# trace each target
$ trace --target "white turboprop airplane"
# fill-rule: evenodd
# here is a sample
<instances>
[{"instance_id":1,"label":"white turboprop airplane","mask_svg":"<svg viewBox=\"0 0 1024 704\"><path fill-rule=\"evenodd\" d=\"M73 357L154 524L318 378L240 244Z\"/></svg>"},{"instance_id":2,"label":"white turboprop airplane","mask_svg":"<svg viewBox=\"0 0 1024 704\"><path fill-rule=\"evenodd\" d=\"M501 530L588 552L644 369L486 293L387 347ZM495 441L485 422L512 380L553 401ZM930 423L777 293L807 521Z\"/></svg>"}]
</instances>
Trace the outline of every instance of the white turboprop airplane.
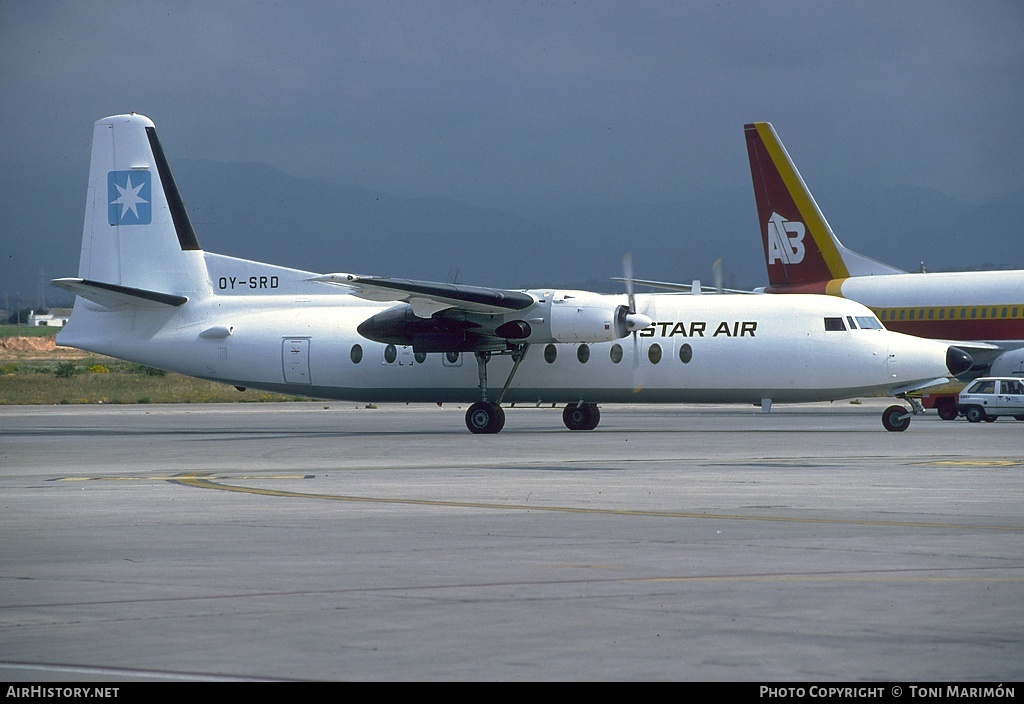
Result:
<instances>
[{"instance_id":1,"label":"white turboprop airplane","mask_svg":"<svg viewBox=\"0 0 1024 704\"><path fill-rule=\"evenodd\" d=\"M854 300L868 306L890 330L948 342L970 353L976 362L972 375L1024 376L1024 269L965 272L907 273L844 248L835 235L770 122L747 124L744 128L769 281L768 293L822 293ZM930 402L944 419L957 418L956 386L950 391L931 394Z\"/></svg>"},{"instance_id":2,"label":"white turboprop airplane","mask_svg":"<svg viewBox=\"0 0 1024 704\"><path fill-rule=\"evenodd\" d=\"M503 403L564 403L563 423L572 430L592 430L599 422L599 402L752 403L769 411L772 402L807 402L889 394L897 395L942 382L972 365L970 356L955 347L887 331L866 308L854 302L821 296L795 297L665 294L617 295L565 290L507 290L336 273L318 274L205 252L200 247L150 119L132 113L105 118L95 124L79 277L54 280L54 284L77 295L71 319L58 335L58 343L179 373L234 385L319 398L387 402L469 402L465 424L474 433L497 433L504 425ZM895 404L882 415L886 429L904 430L911 413ZM501 382L490 387L488 371Z\"/></svg>"}]
</instances>

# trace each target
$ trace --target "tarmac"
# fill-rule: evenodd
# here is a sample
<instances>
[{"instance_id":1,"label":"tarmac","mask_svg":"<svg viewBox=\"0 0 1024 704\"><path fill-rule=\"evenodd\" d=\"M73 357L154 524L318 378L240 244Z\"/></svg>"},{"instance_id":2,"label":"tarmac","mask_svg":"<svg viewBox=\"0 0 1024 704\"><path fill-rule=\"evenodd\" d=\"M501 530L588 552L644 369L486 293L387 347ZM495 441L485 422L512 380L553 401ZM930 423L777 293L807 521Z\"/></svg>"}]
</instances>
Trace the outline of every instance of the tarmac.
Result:
<instances>
[{"instance_id":1,"label":"tarmac","mask_svg":"<svg viewBox=\"0 0 1024 704\"><path fill-rule=\"evenodd\" d=\"M474 436L465 429L464 408L319 402L275 404L0 407L0 680L8 682L279 681L620 681L1012 683L1024 677L1024 422L969 423L919 415L904 433L885 432L880 419L886 400L774 407L770 414L742 406L606 406L594 432L570 432L562 425L560 408L510 408L500 435Z\"/></svg>"}]
</instances>

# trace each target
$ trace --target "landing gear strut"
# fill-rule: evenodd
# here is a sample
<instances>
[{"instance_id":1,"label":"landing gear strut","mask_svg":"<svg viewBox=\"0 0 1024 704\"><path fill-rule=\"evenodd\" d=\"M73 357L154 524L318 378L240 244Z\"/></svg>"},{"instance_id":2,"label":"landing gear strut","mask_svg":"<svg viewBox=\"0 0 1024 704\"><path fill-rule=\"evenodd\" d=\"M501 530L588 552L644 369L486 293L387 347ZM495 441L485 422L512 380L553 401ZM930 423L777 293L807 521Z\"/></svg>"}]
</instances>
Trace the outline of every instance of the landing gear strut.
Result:
<instances>
[{"instance_id":1,"label":"landing gear strut","mask_svg":"<svg viewBox=\"0 0 1024 704\"><path fill-rule=\"evenodd\" d=\"M528 349L529 345L525 343L514 346L511 350L496 353L498 354L511 354L514 362L512 368L496 403L488 400L487 365L494 351L479 351L474 353L478 364L479 386L481 400L470 407L466 414L466 426L473 434L495 434L502 430L505 420L505 414L500 404L518 368Z\"/></svg>"}]
</instances>

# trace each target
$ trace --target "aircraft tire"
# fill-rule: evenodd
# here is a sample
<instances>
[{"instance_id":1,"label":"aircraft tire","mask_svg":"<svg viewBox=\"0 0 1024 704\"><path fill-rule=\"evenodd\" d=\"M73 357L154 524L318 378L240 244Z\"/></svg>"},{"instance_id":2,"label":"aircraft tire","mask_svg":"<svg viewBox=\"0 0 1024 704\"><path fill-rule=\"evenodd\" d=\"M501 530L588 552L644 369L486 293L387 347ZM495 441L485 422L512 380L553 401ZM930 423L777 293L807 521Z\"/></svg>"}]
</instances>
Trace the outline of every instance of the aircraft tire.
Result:
<instances>
[{"instance_id":1,"label":"aircraft tire","mask_svg":"<svg viewBox=\"0 0 1024 704\"><path fill-rule=\"evenodd\" d=\"M936 407L940 418L944 420L955 420L958 416L958 410L955 402L951 400L943 400L938 403Z\"/></svg>"},{"instance_id":2,"label":"aircraft tire","mask_svg":"<svg viewBox=\"0 0 1024 704\"><path fill-rule=\"evenodd\" d=\"M980 422L986 418L986 415L983 409L977 406L971 406L966 410L965 415L967 420L972 423L976 423Z\"/></svg>"},{"instance_id":3,"label":"aircraft tire","mask_svg":"<svg viewBox=\"0 0 1024 704\"><path fill-rule=\"evenodd\" d=\"M596 428L600 420L600 411L596 404L585 404L579 405L574 403L567 405L563 411L563 422L569 430L592 430Z\"/></svg>"},{"instance_id":4,"label":"aircraft tire","mask_svg":"<svg viewBox=\"0 0 1024 704\"><path fill-rule=\"evenodd\" d=\"M476 402L468 409L466 415L466 426L473 434L495 434L501 431L504 425L505 419L504 411L498 404L487 402Z\"/></svg>"},{"instance_id":5,"label":"aircraft tire","mask_svg":"<svg viewBox=\"0 0 1024 704\"><path fill-rule=\"evenodd\" d=\"M910 424L910 417L907 415L908 411L901 406L894 405L887 408L882 415L882 424L887 431L894 432L901 432L906 430Z\"/></svg>"}]
</instances>

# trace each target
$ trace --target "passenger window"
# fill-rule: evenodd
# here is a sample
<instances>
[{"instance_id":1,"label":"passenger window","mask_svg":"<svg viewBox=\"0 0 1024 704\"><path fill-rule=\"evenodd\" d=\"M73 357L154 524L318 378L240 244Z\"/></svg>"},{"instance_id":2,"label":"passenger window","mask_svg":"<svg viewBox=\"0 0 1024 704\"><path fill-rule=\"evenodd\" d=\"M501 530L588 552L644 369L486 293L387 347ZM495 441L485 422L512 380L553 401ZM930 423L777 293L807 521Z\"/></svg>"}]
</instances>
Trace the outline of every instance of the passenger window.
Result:
<instances>
[{"instance_id":1,"label":"passenger window","mask_svg":"<svg viewBox=\"0 0 1024 704\"><path fill-rule=\"evenodd\" d=\"M657 364L661 361L662 355L662 350L660 344L655 343L650 346L648 353L648 356L651 364Z\"/></svg>"},{"instance_id":2,"label":"passenger window","mask_svg":"<svg viewBox=\"0 0 1024 704\"><path fill-rule=\"evenodd\" d=\"M590 350L589 346L585 344L581 344L577 350L577 357L579 362L585 364L589 360L590 354Z\"/></svg>"},{"instance_id":3,"label":"passenger window","mask_svg":"<svg viewBox=\"0 0 1024 704\"><path fill-rule=\"evenodd\" d=\"M610 350L610 358L613 363L617 364L621 362L623 355L622 345L615 343Z\"/></svg>"},{"instance_id":4,"label":"passenger window","mask_svg":"<svg viewBox=\"0 0 1024 704\"><path fill-rule=\"evenodd\" d=\"M826 317L824 320L825 331L845 331L846 329L843 319L840 317Z\"/></svg>"},{"instance_id":5,"label":"passenger window","mask_svg":"<svg viewBox=\"0 0 1024 704\"><path fill-rule=\"evenodd\" d=\"M350 354L350 359L354 364L358 364L361 360L363 356L363 352L362 348L359 344L355 344L351 349Z\"/></svg>"},{"instance_id":6,"label":"passenger window","mask_svg":"<svg viewBox=\"0 0 1024 704\"><path fill-rule=\"evenodd\" d=\"M550 364L554 362L557 356L557 348L552 344L548 344L544 350L544 358L546 362Z\"/></svg>"}]
</instances>

